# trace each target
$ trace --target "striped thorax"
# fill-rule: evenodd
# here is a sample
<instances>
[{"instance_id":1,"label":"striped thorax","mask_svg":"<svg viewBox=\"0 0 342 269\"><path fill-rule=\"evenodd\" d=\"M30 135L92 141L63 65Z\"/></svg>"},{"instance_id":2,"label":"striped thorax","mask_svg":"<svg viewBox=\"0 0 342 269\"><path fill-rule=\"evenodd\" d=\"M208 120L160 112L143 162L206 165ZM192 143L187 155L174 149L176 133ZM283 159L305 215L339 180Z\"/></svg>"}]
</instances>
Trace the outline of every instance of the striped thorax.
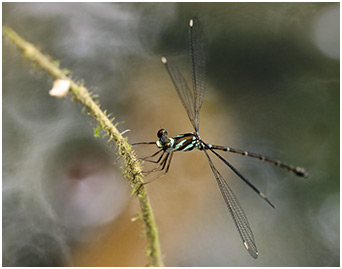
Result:
<instances>
[{"instance_id":1,"label":"striped thorax","mask_svg":"<svg viewBox=\"0 0 342 269\"><path fill-rule=\"evenodd\" d=\"M168 134L166 129L160 129L157 134L159 140L155 141L158 148L162 148L165 152L182 151L190 151L195 149L199 149L201 148L201 144L199 135L196 133L191 133L181 134L176 136L172 138L168 138L167 136Z\"/></svg>"}]
</instances>

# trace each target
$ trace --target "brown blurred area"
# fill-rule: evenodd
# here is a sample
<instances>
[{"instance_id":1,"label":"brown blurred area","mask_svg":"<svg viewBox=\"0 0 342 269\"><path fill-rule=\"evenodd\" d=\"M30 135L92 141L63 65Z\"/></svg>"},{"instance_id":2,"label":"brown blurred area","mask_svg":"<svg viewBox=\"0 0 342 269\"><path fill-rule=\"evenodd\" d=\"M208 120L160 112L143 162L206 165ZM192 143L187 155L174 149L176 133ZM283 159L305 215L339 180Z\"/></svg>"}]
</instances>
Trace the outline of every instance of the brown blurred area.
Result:
<instances>
[{"instance_id":1,"label":"brown blurred area","mask_svg":"<svg viewBox=\"0 0 342 269\"><path fill-rule=\"evenodd\" d=\"M145 239L141 236L142 230L142 226L130 221L133 215L125 212L116 219L115 223L111 223L102 228L105 230L105 236L85 244L76 245L72 252L72 266L80 267L101 267L110 265L122 267L131 266L143 266L146 262L146 258L144 254L144 249Z\"/></svg>"}]
</instances>

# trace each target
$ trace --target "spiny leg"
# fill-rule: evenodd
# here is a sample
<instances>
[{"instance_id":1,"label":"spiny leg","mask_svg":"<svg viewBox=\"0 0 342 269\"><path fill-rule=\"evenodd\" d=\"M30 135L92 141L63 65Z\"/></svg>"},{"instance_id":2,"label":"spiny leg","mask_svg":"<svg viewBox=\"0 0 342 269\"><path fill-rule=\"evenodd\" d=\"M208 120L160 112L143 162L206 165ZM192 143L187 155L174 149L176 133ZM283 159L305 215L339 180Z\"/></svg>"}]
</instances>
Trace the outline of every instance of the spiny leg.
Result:
<instances>
[{"instance_id":1,"label":"spiny leg","mask_svg":"<svg viewBox=\"0 0 342 269\"><path fill-rule=\"evenodd\" d=\"M210 151L212 152L222 161L241 179L251 188L263 199L271 206L274 208L275 207L268 198L267 198L265 194L264 194L255 186L248 180L233 166L226 160L212 149L211 148L207 147L209 146L202 141L201 141L206 147L204 148L209 148Z\"/></svg>"},{"instance_id":2,"label":"spiny leg","mask_svg":"<svg viewBox=\"0 0 342 269\"><path fill-rule=\"evenodd\" d=\"M166 166L166 170L162 173L160 174L156 177L149 181L143 183L143 185L145 185L154 181L158 179L162 176L163 176L168 172L171 162L173 156L173 152L169 153L168 154L164 159L163 161L164 163L161 169L159 170L162 171L165 169ZM170 156L169 158L167 157ZM164 161L165 159L165 163ZM167 161L168 159L168 163ZM166 164L167 162L167 166Z\"/></svg>"},{"instance_id":3,"label":"spiny leg","mask_svg":"<svg viewBox=\"0 0 342 269\"><path fill-rule=\"evenodd\" d=\"M162 149L158 151L157 152L150 156L139 158L141 160L153 163L159 163L165 152L164 153L163 149ZM160 157L159 157L157 161L154 160L150 160L150 158L152 158L159 154L161 151L162 153Z\"/></svg>"},{"instance_id":4,"label":"spiny leg","mask_svg":"<svg viewBox=\"0 0 342 269\"><path fill-rule=\"evenodd\" d=\"M165 167L167 161L169 157L170 153L167 153L167 154L164 158L154 169L147 171L142 171L142 173L146 176L153 172L160 171L162 171ZM136 193L139 193L140 189L142 186L152 182L153 181L160 177L161 175L157 177L156 178L146 182L141 183L139 187L137 188ZM165 152L163 152L162 156L163 156ZM165 174L164 172L162 175Z\"/></svg>"},{"instance_id":5,"label":"spiny leg","mask_svg":"<svg viewBox=\"0 0 342 269\"><path fill-rule=\"evenodd\" d=\"M151 156L143 158L138 158L141 160L142 160L153 163L159 163L163 156L164 156L165 153L162 149L158 151ZM151 158L155 156L156 155L161 152L162 151L163 151L161 155L158 159L157 161L152 160L148 160L147 158ZM147 175L152 172L154 171L152 170L148 171L142 171L143 174Z\"/></svg>"},{"instance_id":6,"label":"spiny leg","mask_svg":"<svg viewBox=\"0 0 342 269\"><path fill-rule=\"evenodd\" d=\"M173 155L173 152L169 153L168 152L167 158L164 159L166 159L160 171L163 171L165 169L167 162L168 158L169 160L169 164L171 160ZM166 173L165 171L164 175ZM170 156L170 160L169 158Z\"/></svg>"},{"instance_id":7,"label":"spiny leg","mask_svg":"<svg viewBox=\"0 0 342 269\"><path fill-rule=\"evenodd\" d=\"M140 160L141 160L154 163L159 163L159 162L163 156L164 154L164 153L163 149L161 149L159 150L152 155L150 156L137 158ZM138 142L136 143L132 143L132 145L136 145L151 144L155 144L155 142ZM162 152L163 150L163 152L160 157L159 157L157 161L151 160L149 159L154 157L155 157L155 156L161 152Z\"/></svg>"},{"instance_id":8,"label":"spiny leg","mask_svg":"<svg viewBox=\"0 0 342 269\"><path fill-rule=\"evenodd\" d=\"M170 153L167 153L167 154L156 167L151 170L142 172L147 175L153 172L162 171L165 167L167 161L170 155Z\"/></svg>"},{"instance_id":9,"label":"spiny leg","mask_svg":"<svg viewBox=\"0 0 342 269\"><path fill-rule=\"evenodd\" d=\"M308 177L308 174L303 167L295 167L291 165L289 165L284 162L270 158L261 154L253 153L241 150L228 147L219 146L215 145L208 145L208 149L213 149L225 151L239 154L241 155L250 157L258 159L275 165L279 167L287 170L291 172L300 177L304 177L304 178Z\"/></svg>"},{"instance_id":10,"label":"spiny leg","mask_svg":"<svg viewBox=\"0 0 342 269\"><path fill-rule=\"evenodd\" d=\"M169 171L170 166L173 155L173 152L171 152L171 154L168 164L166 168L166 172L165 170L164 175Z\"/></svg>"},{"instance_id":11,"label":"spiny leg","mask_svg":"<svg viewBox=\"0 0 342 269\"><path fill-rule=\"evenodd\" d=\"M156 142L138 142L130 144L134 146L137 145L141 145L152 144L156 144Z\"/></svg>"}]
</instances>

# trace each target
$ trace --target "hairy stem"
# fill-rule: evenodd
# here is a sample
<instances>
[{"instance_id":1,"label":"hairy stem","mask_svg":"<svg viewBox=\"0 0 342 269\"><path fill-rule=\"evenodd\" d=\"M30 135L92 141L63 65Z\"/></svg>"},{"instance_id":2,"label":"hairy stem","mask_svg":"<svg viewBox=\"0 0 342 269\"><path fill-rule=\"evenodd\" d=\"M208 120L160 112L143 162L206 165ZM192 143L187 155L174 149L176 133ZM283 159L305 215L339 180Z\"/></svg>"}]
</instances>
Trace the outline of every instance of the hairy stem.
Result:
<instances>
[{"instance_id":1,"label":"hairy stem","mask_svg":"<svg viewBox=\"0 0 342 269\"><path fill-rule=\"evenodd\" d=\"M88 109L90 115L98 122L101 127L107 134L111 140L113 140L118 148L118 153L124 160L123 174L128 180L134 190L140 190L135 192L140 203L141 213L141 217L145 225L145 232L147 239L147 244L146 253L148 260L147 266L164 266L162 260L157 228L152 209L145 186L143 184L143 176L141 172L141 165L126 138L124 138L113 123L113 119L109 118L105 111L102 111L98 103L94 101L87 89L83 86L75 82L67 76L67 72L59 68L57 64L48 57L44 55L33 45L26 41L10 28L3 26L3 35L9 39L19 48L23 51L23 56L31 61L38 67L44 70L55 79L60 79L70 81L70 90L74 101L78 102Z\"/></svg>"}]
</instances>

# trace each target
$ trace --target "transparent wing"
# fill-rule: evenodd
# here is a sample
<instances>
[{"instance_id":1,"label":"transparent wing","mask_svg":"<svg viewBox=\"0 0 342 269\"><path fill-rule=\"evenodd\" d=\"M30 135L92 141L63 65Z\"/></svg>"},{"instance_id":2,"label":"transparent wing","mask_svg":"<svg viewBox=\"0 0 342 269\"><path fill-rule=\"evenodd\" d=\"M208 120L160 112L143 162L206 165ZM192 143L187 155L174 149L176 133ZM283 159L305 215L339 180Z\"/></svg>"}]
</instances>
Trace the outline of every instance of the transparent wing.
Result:
<instances>
[{"instance_id":1,"label":"transparent wing","mask_svg":"<svg viewBox=\"0 0 342 269\"><path fill-rule=\"evenodd\" d=\"M186 81L178 69L169 58L163 57L161 59L164 64L171 79L174 85L178 95L184 107L193 126L196 130L196 126L199 122L195 120L195 113L194 98L193 93L188 86Z\"/></svg>"},{"instance_id":2,"label":"transparent wing","mask_svg":"<svg viewBox=\"0 0 342 269\"><path fill-rule=\"evenodd\" d=\"M190 20L190 52L192 75L193 88L194 104L194 120L196 124L195 129L197 132L199 129L199 112L201 108L205 94L205 73L206 69L205 54L205 50L204 48L205 44L203 30L201 24L198 19L195 17Z\"/></svg>"},{"instance_id":3,"label":"transparent wing","mask_svg":"<svg viewBox=\"0 0 342 269\"><path fill-rule=\"evenodd\" d=\"M205 153L215 177L227 207L232 217L240 235L242 239L244 246L251 256L256 259L258 257L258 253L256 245L252 231L248 222L248 220L239 202L231 189L228 184L215 167L212 162L206 150L204 148L204 153Z\"/></svg>"}]
</instances>

